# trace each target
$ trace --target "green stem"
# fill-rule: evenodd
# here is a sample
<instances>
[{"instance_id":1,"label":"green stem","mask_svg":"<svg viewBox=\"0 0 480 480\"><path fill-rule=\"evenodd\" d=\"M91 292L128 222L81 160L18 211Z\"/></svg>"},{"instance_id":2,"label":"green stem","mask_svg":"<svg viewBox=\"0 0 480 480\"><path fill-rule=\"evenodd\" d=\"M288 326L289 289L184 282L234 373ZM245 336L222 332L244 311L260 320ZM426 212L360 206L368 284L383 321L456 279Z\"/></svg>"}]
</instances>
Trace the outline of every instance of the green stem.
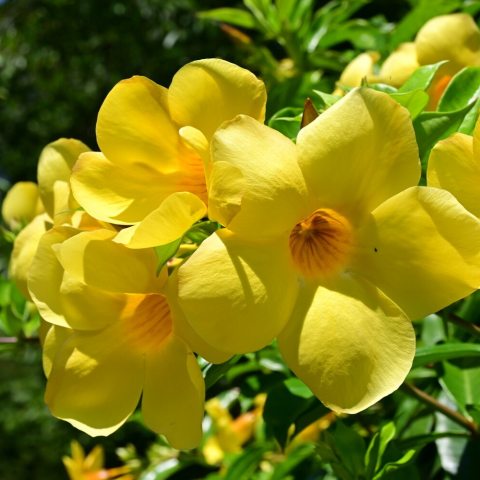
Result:
<instances>
[{"instance_id":1,"label":"green stem","mask_svg":"<svg viewBox=\"0 0 480 480\"><path fill-rule=\"evenodd\" d=\"M451 313L446 316L445 315L446 320L473 334L474 335L480 337L480 327L471 322L465 320L453 313Z\"/></svg>"},{"instance_id":2,"label":"green stem","mask_svg":"<svg viewBox=\"0 0 480 480\"><path fill-rule=\"evenodd\" d=\"M9 344L28 343L38 343L40 338L36 337L17 337L11 336L13 337L0 337L0 344Z\"/></svg>"},{"instance_id":3,"label":"green stem","mask_svg":"<svg viewBox=\"0 0 480 480\"><path fill-rule=\"evenodd\" d=\"M403 391L443 414L456 423L468 430L474 437L480 433L478 425L465 417L456 411L441 403L436 399L412 384L405 382L401 387Z\"/></svg>"}]
</instances>

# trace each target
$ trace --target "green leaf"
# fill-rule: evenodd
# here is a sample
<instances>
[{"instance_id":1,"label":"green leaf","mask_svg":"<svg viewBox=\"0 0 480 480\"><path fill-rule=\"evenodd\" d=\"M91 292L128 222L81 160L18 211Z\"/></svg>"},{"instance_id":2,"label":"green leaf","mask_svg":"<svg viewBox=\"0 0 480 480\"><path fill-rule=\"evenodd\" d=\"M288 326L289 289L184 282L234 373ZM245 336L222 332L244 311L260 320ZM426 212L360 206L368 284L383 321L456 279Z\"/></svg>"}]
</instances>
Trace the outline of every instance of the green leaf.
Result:
<instances>
[{"instance_id":1,"label":"green leaf","mask_svg":"<svg viewBox=\"0 0 480 480\"><path fill-rule=\"evenodd\" d=\"M337 101L341 99L341 97L340 96L327 93L317 90L313 90L314 93L319 96L320 99L322 103L323 104L319 107L322 109L326 109L335 104Z\"/></svg>"},{"instance_id":2,"label":"green leaf","mask_svg":"<svg viewBox=\"0 0 480 480\"><path fill-rule=\"evenodd\" d=\"M182 237L170 243L160 246L155 247L155 252L157 256L158 263L157 264L157 276L161 270L165 265L169 259L173 257L177 251L182 241Z\"/></svg>"},{"instance_id":3,"label":"green leaf","mask_svg":"<svg viewBox=\"0 0 480 480\"><path fill-rule=\"evenodd\" d=\"M390 96L409 111L413 121L420 113L421 113L428 103L429 99L428 94L424 91L420 89L416 89L408 92L394 93L390 93Z\"/></svg>"},{"instance_id":4,"label":"green leaf","mask_svg":"<svg viewBox=\"0 0 480 480\"><path fill-rule=\"evenodd\" d=\"M248 448L238 456L237 456L228 469L224 478L226 480L250 480L252 475L257 469L264 456L265 452L269 450L269 445L262 445L260 446L252 446Z\"/></svg>"},{"instance_id":5,"label":"green leaf","mask_svg":"<svg viewBox=\"0 0 480 480\"><path fill-rule=\"evenodd\" d=\"M437 344L441 342L445 342L447 338L443 319L439 315L431 314L424 318L422 322L421 339L425 346L432 346Z\"/></svg>"},{"instance_id":6,"label":"green leaf","mask_svg":"<svg viewBox=\"0 0 480 480\"><path fill-rule=\"evenodd\" d=\"M466 410L467 405L474 405L480 397L480 367L466 368L460 368L448 362L443 362L443 368L444 372L439 381L443 388L447 390L455 399L458 404L465 410Z\"/></svg>"},{"instance_id":7,"label":"green leaf","mask_svg":"<svg viewBox=\"0 0 480 480\"><path fill-rule=\"evenodd\" d=\"M202 19L212 20L221 22L225 22L240 27L252 29L256 26L256 21L252 14L244 10L235 8L217 8L197 13L197 16Z\"/></svg>"},{"instance_id":8,"label":"green leaf","mask_svg":"<svg viewBox=\"0 0 480 480\"><path fill-rule=\"evenodd\" d=\"M471 343L447 343L449 344L444 344L422 347L417 348L416 354L413 363L413 368L431 363L457 358L470 357L480 357L480 345Z\"/></svg>"},{"instance_id":9,"label":"green leaf","mask_svg":"<svg viewBox=\"0 0 480 480\"><path fill-rule=\"evenodd\" d=\"M444 92L439 102L437 110L443 112L447 112L459 110L474 103L480 97L480 67L469 67L463 69L452 78Z\"/></svg>"},{"instance_id":10,"label":"green leaf","mask_svg":"<svg viewBox=\"0 0 480 480\"><path fill-rule=\"evenodd\" d=\"M205 387L207 390L213 386L229 369L239 361L242 355L236 355L226 362L219 364L209 364L204 368L202 372L205 382Z\"/></svg>"},{"instance_id":11,"label":"green leaf","mask_svg":"<svg viewBox=\"0 0 480 480\"><path fill-rule=\"evenodd\" d=\"M280 132L289 138L295 140L300 130L302 116L303 114L303 109L299 108L287 107L277 112L272 116L268 122L268 126Z\"/></svg>"},{"instance_id":12,"label":"green leaf","mask_svg":"<svg viewBox=\"0 0 480 480\"><path fill-rule=\"evenodd\" d=\"M457 131L468 135L472 135L479 117L480 105L480 99L478 99L470 110L465 117Z\"/></svg>"},{"instance_id":13,"label":"green leaf","mask_svg":"<svg viewBox=\"0 0 480 480\"><path fill-rule=\"evenodd\" d=\"M379 432L376 433L369 444L365 457L366 475L367 479L372 478L379 469L381 464L382 457L388 445L394 437L396 432L395 424L393 422L389 422L382 427Z\"/></svg>"},{"instance_id":14,"label":"green leaf","mask_svg":"<svg viewBox=\"0 0 480 480\"><path fill-rule=\"evenodd\" d=\"M301 414L307 410L312 404L318 402L309 389L298 378L291 378L281 382L273 387L268 393L266 402L264 408L263 417L266 424L282 447L287 443L289 428Z\"/></svg>"},{"instance_id":15,"label":"green leaf","mask_svg":"<svg viewBox=\"0 0 480 480\"><path fill-rule=\"evenodd\" d=\"M398 90L399 93L409 92L410 91L419 89L424 91L428 89L436 73L441 66L446 63L446 61L442 61L435 64L423 66L415 70L412 74L406 81Z\"/></svg>"},{"instance_id":16,"label":"green leaf","mask_svg":"<svg viewBox=\"0 0 480 480\"><path fill-rule=\"evenodd\" d=\"M393 462L388 462L390 463L385 464L378 474L372 480L379 480L385 477L386 474L393 471L403 467L409 464L413 459L416 453L416 450L409 450L399 459Z\"/></svg>"},{"instance_id":17,"label":"green leaf","mask_svg":"<svg viewBox=\"0 0 480 480\"><path fill-rule=\"evenodd\" d=\"M352 428L347 426L341 421L337 421L335 425L334 437L335 443L334 448L344 467L352 474L353 478L360 478L364 476L365 470L365 466L364 461L366 453L365 443L362 437Z\"/></svg>"},{"instance_id":18,"label":"green leaf","mask_svg":"<svg viewBox=\"0 0 480 480\"><path fill-rule=\"evenodd\" d=\"M299 445L289 453L287 458L276 466L274 471L272 475L268 480L284 480L289 476L287 475L305 460L312 456L316 451L316 447L314 443L306 443Z\"/></svg>"},{"instance_id":19,"label":"green leaf","mask_svg":"<svg viewBox=\"0 0 480 480\"><path fill-rule=\"evenodd\" d=\"M419 152L423 167L426 167L428 157L433 146L440 140L457 131L472 104L460 110L451 112L423 112L415 119L413 123L419 148Z\"/></svg>"}]
</instances>

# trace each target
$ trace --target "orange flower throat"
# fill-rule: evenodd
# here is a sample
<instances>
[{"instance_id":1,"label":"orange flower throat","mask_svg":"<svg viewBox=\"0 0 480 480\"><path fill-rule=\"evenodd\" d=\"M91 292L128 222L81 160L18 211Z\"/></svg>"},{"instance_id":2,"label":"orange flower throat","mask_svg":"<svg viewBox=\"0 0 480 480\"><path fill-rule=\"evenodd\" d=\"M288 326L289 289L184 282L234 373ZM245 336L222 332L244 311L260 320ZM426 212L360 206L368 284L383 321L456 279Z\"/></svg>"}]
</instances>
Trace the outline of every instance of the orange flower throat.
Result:
<instances>
[{"instance_id":1,"label":"orange flower throat","mask_svg":"<svg viewBox=\"0 0 480 480\"><path fill-rule=\"evenodd\" d=\"M289 239L289 244L293 262L302 275L309 278L326 277L340 272L348 259L352 248L352 238L353 230L349 221L344 216L331 209L325 208L317 210L296 225L291 232Z\"/></svg>"}]
</instances>

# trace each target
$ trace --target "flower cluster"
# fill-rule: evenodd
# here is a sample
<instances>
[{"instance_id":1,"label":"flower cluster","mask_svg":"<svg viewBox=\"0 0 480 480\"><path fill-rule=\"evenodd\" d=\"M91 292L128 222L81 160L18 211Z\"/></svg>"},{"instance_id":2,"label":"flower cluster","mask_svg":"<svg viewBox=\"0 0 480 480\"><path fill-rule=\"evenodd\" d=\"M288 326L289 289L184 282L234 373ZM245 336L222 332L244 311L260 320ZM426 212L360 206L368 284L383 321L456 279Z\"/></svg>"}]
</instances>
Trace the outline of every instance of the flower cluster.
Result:
<instances>
[{"instance_id":1,"label":"flower cluster","mask_svg":"<svg viewBox=\"0 0 480 480\"><path fill-rule=\"evenodd\" d=\"M459 133L437 144L432 153L428 173L428 186L422 185L418 146L409 111L384 92L364 87L354 89L301 128L295 142L265 124L266 91L263 83L247 70L217 58L188 63L174 77L168 90L143 76L120 81L107 96L99 112L96 131L100 151L94 152L77 140L60 139L44 148L38 165L38 184L24 183L13 187L3 205L3 217L13 229L28 223L16 238L10 269L11 276L36 305L45 322L43 330L44 369L48 379L45 399L52 413L91 435L107 435L120 427L140 404L146 426L166 436L173 446L184 449L199 445L206 388L195 353L212 363L222 363L235 355L255 351L276 340L287 366L334 412L358 413L400 387L411 367L415 352L415 335L411 321L433 313L472 293L480 286L480 226L477 187L480 174L478 159L480 126L472 137ZM191 229L207 223L210 230L202 242L184 244ZM428 26L417 37L417 55Z\"/></svg>"}]
</instances>

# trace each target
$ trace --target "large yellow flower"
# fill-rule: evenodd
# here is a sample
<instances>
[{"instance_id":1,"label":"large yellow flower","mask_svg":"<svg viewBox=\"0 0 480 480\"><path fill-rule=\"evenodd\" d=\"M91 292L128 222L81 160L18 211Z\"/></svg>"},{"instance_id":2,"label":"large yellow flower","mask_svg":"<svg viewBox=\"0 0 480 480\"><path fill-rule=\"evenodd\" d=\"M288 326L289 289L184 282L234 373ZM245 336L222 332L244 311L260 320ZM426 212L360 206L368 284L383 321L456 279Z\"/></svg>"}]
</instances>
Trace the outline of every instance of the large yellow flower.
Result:
<instances>
[{"instance_id":1,"label":"large yellow flower","mask_svg":"<svg viewBox=\"0 0 480 480\"><path fill-rule=\"evenodd\" d=\"M195 447L201 439L201 424L203 415L204 383L195 357L185 340L183 330L189 327L174 311L165 270L156 276L156 256L152 249L133 250L112 241L116 232L112 230L100 229L82 232L71 227L54 227L42 237L29 273L29 290L44 319L52 324L44 340L44 366L48 379L45 399L52 413L91 435L107 435L119 428L135 410L141 395L143 419L149 428L166 436L174 447L183 449ZM220 361L226 359L199 341L201 346Z\"/></svg>"},{"instance_id":2,"label":"large yellow flower","mask_svg":"<svg viewBox=\"0 0 480 480\"><path fill-rule=\"evenodd\" d=\"M69 224L79 225L87 220L84 215L75 211L78 207L70 192L69 181L71 169L79 154L88 151L88 147L78 140L61 138L45 146L40 155L37 171L38 185L32 182L21 182L14 185L8 193L2 208L2 214L6 222L12 228L19 226L20 222L29 222L20 232L15 239L9 266L9 276L28 299L27 275L41 236L54 225Z\"/></svg>"},{"instance_id":3,"label":"large yellow flower","mask_svg":"<svg viewBox=\"0 0 480 480\"><path fill-rule=\"evenodd\" d=\"M133 248L142 248L168 243L181 236L192 224L206 214L208 161L208 143L215 130L223 122L241 114L249 115L260 121L264 120L266 96L264 84L247 70L220 59L206 59L187 64L175 75L168 90L145 77L138 76L118 83L107 96L99 112L96 130L100 153L87 153L81 156L74 169L71 182L76 199L93 217L112 223L132 226L121 231L116 240Z\"/></svg>"},{"instance_id":4,"label":"large yellow flower","mask_svg":"<svg viewBox=\"0 0 480 480\"><path fill-rule=\"evenodd\" d=\"M217 178L224 179L215 206L220 221L229 227L210 236L178 271L179 304L193 328L206 342L232 354L259 349L278 335L280 349L288 365L326 405L335 410L352 413L362 410L399 387L410 368L415 350L415 337L410 319L423 317L471 293L480 285L480 222L460 205L451 194L442 190L418 186L420 167L414 133L408 112L385 94L367 89L356 89L299 132L296 145L277 132L243 115L220 128L212 139L212 190ZM198 351L208 359L208 352Z\"/></svg>"},{"instance_id":5,"label":"large yellow flower","mask_svg":"<svg viewBox=\"0 0 480 480\"><path fill-rule=\"evenodd\" d=\"M480 218L480 123L478 121L472 136L460 133L456 133L450 137L439 142L433 148L428 162L427 179L429 185L445 189L451 192L471 213Z\"/></svg>"},{"instance_id":6,"label":"large yellow flower","mask_svg":"<svg viewBox=\"0 0 480 480\"><path fill-rule=\"evenodd\" d=\"M433 109L452 76L466 66L480 66L480 31L472 17L464 13L456 13L432 18L420 29L414 41L402 44L386 59L377 73L374 66L380 57L376 52L364 53L355 58L345 69L340 78L339 86L355 87L360 85L363 78L371 82L382 82L399 88L419 66L433 64L446 60L448 62L440 68L429 91L432 99L430 105ZM338 88L337 93L342 91Z\"/></svg>"}]
</instances>

